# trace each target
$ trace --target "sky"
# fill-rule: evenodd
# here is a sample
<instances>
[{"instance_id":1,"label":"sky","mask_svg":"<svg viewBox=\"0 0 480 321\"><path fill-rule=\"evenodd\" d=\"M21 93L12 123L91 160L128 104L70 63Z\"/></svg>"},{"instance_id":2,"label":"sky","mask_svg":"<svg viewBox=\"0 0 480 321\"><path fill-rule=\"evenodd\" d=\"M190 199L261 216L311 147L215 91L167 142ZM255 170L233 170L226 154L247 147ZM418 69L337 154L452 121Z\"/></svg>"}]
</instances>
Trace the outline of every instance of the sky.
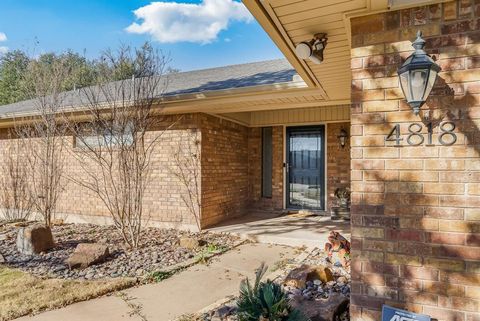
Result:
<instances>
[{"instance_id":1,"label":"sky","mask_svg":"<svg viewBox=\"0 0 480 321\"><path fill-rule=\"evenodd\" d=\"M33 55L46 52L61 52L69 49L84 54L91 59L97 57L104 49L117 47L121 44L140 46L146 41L151 41L154 46L160 49L171 58L171 67L185 71L241 63L281 58L280 52L241 2L234 0L180 0L176 1L110 0L0 0L0 55L9 50L22 49Z\"/></svg>"}]
</instances>

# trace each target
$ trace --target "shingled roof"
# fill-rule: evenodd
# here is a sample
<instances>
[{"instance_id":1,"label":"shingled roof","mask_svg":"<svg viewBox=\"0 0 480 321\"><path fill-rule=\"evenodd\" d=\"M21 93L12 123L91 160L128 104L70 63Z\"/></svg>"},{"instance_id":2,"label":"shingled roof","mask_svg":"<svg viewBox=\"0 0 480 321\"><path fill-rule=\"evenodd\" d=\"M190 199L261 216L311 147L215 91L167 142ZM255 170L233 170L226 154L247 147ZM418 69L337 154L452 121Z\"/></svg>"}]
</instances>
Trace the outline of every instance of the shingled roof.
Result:
<instances>
[{"instance_id":1,"label":"shingled roof","mask_svg":"<svg viewBox=\"0 0 480 321\"><path fill-rule=\"evenodd\" d=\"M184 72L173 73L164 76L168 85L160 90L164 97L169 97L191 94L227 90L273 84L292 82L294 77L297 73L285 59L273 60L220 67ZM12 117L16 114L24 114L36 111L35 103L32 99L11 104L0 106L0 118L7 118ZM67 96L64 100L65 107L80 107L82 99L74 91L64 93Z\"/></svg>"}]
</instances>

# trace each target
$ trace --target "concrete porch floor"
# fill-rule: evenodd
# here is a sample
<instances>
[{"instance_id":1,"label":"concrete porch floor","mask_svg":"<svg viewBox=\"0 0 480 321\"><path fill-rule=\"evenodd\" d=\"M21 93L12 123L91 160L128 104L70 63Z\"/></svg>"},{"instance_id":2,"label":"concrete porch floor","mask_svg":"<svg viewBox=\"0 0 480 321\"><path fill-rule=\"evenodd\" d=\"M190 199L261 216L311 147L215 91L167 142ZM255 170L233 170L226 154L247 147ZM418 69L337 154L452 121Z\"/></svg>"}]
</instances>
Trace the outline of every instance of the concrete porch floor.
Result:
<instances>
[{"instance_id":1,"label":"concrete porch floor","mask_svg":"<svg viewBox=\"0 0 480 321\"><path fill-rule=\"evenodd\" d=\"M206 230L214 232L227 232L259 243L276 244L292 246L302 246L323 248L330 231L334 230L340 233L348 239L350 239L350 222L340 221L332 221L329 216L324 216L316 215L303 217L296 215L281 215L270 212L265 212L255 211L243 216L239 217L223 222L218 225Z\"/></svg>"}]
</instances>

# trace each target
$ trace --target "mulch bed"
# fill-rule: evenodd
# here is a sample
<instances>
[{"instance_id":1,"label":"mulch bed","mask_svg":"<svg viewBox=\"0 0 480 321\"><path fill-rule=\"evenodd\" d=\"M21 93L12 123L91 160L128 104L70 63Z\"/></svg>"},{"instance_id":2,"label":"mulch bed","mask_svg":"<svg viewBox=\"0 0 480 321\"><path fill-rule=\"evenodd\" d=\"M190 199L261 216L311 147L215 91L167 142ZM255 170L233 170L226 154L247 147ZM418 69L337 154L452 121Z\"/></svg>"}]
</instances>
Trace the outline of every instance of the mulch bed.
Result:
<instances>
[{"instance_id":1,"label":"mulch bed","mask_svg":"<svg viewBox=\"0 0 480 321\"><path fill-rule=\"evenodd\" d=\"M0 256L3 256L6 265L42 277L66 279L97 279L123 277L147 277L151 272L160 271L170 266L176 265L211 251L223 251L233 246L238 239L228 234L200 233L193 233L172 229L150 228L143 230L140 245L137 249L131 250L126 247L120 234L113 226L101 226L89 224L69 224L54 226L52 232L56 244L55 248L47 252L32 256L20 254L16 248L16 237L19 227L12 224L4 224L0 229ZM64 262L74 250L78 243L101 243L109 246L110 256L106 262L91 266L82 270L70 270ZM178 240L183 237L191 237L203 241L205 246L195 249L181 248Z\"/></svg>"}]
</instances>

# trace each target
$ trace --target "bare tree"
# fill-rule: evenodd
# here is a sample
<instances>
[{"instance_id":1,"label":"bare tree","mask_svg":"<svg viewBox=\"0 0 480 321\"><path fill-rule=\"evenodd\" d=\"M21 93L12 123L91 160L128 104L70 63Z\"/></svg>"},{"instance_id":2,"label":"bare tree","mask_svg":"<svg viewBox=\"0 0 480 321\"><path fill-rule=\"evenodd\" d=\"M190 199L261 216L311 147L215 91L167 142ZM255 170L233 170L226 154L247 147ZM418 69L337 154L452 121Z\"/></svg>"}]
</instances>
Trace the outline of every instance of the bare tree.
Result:
<instances>
[{"instance_id":1,"label":"bare tree","mask_svg":"<svg viewBox=\"0 0 480 321\"><path fill-rule=\"evenodd\" d=\"M170 171L180 182L184 188L186 193L181 194L182 199L188 210L194 219L199 230L201 230L201 192L200 188L201 184L201 147L199 135L196 130L191 130L181 137L178 144L173 151L173 166L170 167Z\"/></svg>"},{"instance_id":2,"label":"bare tree","mask_svg":"<svg viewBox=\"0 0 480 321\"><path fill-rule=\"evenodd\" d=\"M25 152L20 141L16 139L12 139L5 148L2 148L2 163L1 165L2 175L0 179L0 205L3 210L3 215L6 220L11 221L27 220L32 213L33 204L29 188L29 183L30 174L25 157Z\"/></svg>"},{"instance_id":3,"label":"bare tree","mask_svg":"<svg viewBox=\"0 0 480 321\"><path fill-rule=\"evenodd\" d=\"M30 119L17 119L15 128L17 136L21 139L22 147L26 150L25 157L30 174L29 191L34 210L41 215L46 226L50 226L57 213L57 205L59 198L65 187L65 165L63 152L66 140L67 127L58 116L59 111L66 105L68 96L63 92L63 84L71 71L68 61L64 59L58 59L48 64L43 64L33 60L28 67L27 77L30 77L33 86L29 92L31 103L35 105L35 115Z\"/></svg>"},{"instance_id":4,"label":"bare tree","mask_svg":"<svg viewBox=\"0 0 480 321\"><path fill-rule=\"evenodd\" d=\"M128 47L122 47L116 52L108 51L104 53L99 66L98 85L81 89L78 94L82 101L84 121L71 122L70 127L75 137L76 143L74 154L82 169L82 174L70 177L74 182L91 191L102 201L127 245L134 247L138 246L142 227L148 216L143 207L145 191L150 181L153 161L152 155L165 128L161 129L160 106L158 102L166 86L163 75L167 62L166 58L147 44L141 48L133 50ZM129 79L120 79L129 74Z\"/></svg>"}]
</instances>

